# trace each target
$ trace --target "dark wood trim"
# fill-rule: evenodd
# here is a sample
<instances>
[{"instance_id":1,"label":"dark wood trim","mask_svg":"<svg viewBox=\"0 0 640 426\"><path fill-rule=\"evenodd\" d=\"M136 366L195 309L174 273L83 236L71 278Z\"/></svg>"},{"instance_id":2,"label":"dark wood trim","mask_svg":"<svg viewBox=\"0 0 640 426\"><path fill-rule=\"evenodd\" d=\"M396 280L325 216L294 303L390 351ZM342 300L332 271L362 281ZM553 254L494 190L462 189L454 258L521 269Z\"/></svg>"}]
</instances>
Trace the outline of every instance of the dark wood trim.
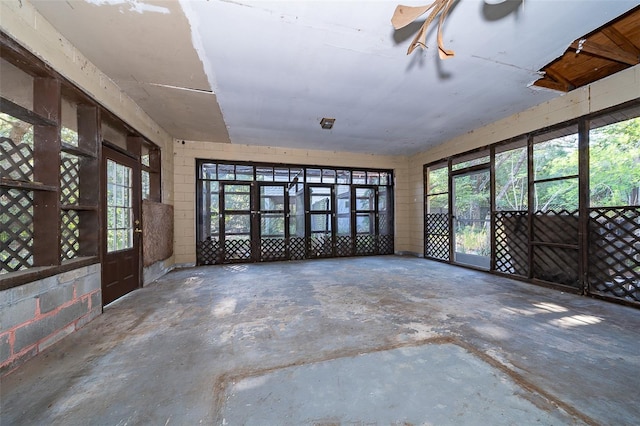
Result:
<instances>
[{"instance_id":1,"label":"dark wood trim","mask_svg":"<svg viewBox=\"0 0 640 426\"><path fill-rule=\"evenodd\" d=\"M534 169L534 136L529 134L527 141L527 159L528 197L527 205L528 215L527 214L528 222L528 266L527 264L528 272L528 279L533 279L534 250L532 242L535 238L534 227L534 210L535 200Z\"/></svg>"},{"instance_id":2,"label":"dark wood trim","mask_svg":"<svg viewBox=\"0 0 640 426\"><path fill-rule=\"evenodd\" d=\"M33 198L33 266L47 266L58 265L61 257L60 238L61 221L59 211L60 189L60 127L61 105L61 83L57 79L36 77L34 81L34 112L49 119L54 121L56 125L34 126L34 149L33 160L34 180L56 188L56 191L34 191Z\"/></svg>"},{"instance_id":3,"label":"dark wood trim","mask_svg":"<svg viewBox=\"0 0 640 426\"><path fill-rule=\"evenodd\" d=\"M61 142L61 151L66 153L80 157L92 158L96 158L94 153L89 152L82 149L73 145L63 142Z\"/></svg>"},{"instance_id":4,"label":"dark wood trim","mask_svg":"<svg viewBox=\"0 0 640 426\"><path fill-rule=\"evenodd\" d=\"M538 246L553 247L558 248L575 250L579 250L579 245L575 244L554 243L554 242L532 241L529 243L533 246Z\"/></svg>"},{"instance_id":5,"label":"dark wood trim","mask_svg":"<svg viewBox=\"0 0 640 426\"><path fill-rule=\"evenodd\" d=\"M60 265L39 267L34 267L21 271L3 274L0 279L0 291L27 284L31 282L46 278L77 269L86 266L99 263L98 256L92 256L90 257L81 257L64 262Z\"/></svg>"},{"instance_id":6,"label":"dark wood trim","mask_svg":"<svg viewBox=\"0 0 640 426\"><path fill-rule=\"evenodd\" d=\"M0 112L5 113L33 125L46 126L50 126L54 127L58 124L53 120L21 106L4 97L0 97Z\"/></svg>"},{"instance_id":7,"label":"dark wood trim","mask_svg":"<svg viewBox=\"0 0 640 426\"><path fill-rule=\"evenodd\" d=\"M40 191L54 192L58 191L58 187L51 185L46 185L42 183L38 182L19 181L5 178L0 178L0 187L8 188L11 189L11 188L27 190Z\"/></svg>"},{"instance_id":8,"label":"dark wood trim","mask_svg":"<svg viewBox=\"0 0 640 426\"><path fill-rule=\"evenodd\" d=\"M578 174L574 174L576 175L569 175L557 177L534 180L533 183L536 184L544 183L553 182L572 179L579 179L580 175Z\"/></svg>"},{"instance_id":9,"label":"dark wood trim","mask_svg":"<svg viewBox=\"0 0 640 426\"><path fill-rule=\"evenodd\" d=\"M578 269L580 284L584 295L588 290L589 246L589 223L590 217L589 213L590 195L590 186L589 177L590 173L589 158L589 121L585 119L580 121L579 126L579 191L579 211L578 215L579 223L578 236L579 256Z\"/></svg>"}]
</instances>

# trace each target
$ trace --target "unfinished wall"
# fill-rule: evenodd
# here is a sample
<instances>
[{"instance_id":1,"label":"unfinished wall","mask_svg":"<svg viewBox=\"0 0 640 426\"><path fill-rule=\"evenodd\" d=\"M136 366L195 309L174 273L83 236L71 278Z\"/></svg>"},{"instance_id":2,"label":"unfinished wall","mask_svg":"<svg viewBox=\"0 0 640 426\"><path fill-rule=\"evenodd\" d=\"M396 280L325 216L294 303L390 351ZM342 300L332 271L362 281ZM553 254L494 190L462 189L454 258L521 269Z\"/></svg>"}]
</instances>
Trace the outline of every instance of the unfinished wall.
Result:
<instances>
[{"instance_id":1,"label":"unfinished wall","mask_svg":"<svg viewBox=\"0 0 640 426\"><path fill-rule=\"evenodd\" d=\"M0 374L4 374L86 324L102 312L102 303L100 277L100 264L95 264L6 290L0 291Z\"/></svg>"},{"instance_id":2,"label":"unfinished wall","mask_svg":"<svg viewBox=\"0 0 640 426\"><path fill-rule=\"evenodd\" d=\"M6 290L0 291L0 374L8 371L80 327L102 312L100 264L96 264L67 272ZM32 6L28 0L0 1L0 29L94 99L104 107L162 149L162 184L163 202L171 204L173 200L173 166L172 137L161 128L111 80L91 63L49 24ZM26 107L31 108L32 85L31 78L3 61L1 81L3 94ZM173 257L145 268L145 277L150 279L173 266Z\"/></svg>"},{"instance_id":3,"label":"unfinished wall","mask_svg":"<svg viewBox=\"0 0 640 426\"><path fill-rule=\"evenodd\" d=\"M636 66L589 85L575 90L559 97L462 135L426 151L413 156L409 160L409 186L411 197L419 202L413 203L409 215L411 230L410 251L424 253L424 238L423 169L423 165L457 154L527 133L640 98L640 66Z\"/></svg>"},{"instance_id":4,"label":"unfinished wall","mask_svg":"<svg viewBox=\"0 0 640 426\"><path fill-rule=\"evenodd\" d=\"M194 264L196 260L195 226L196 222L195 212L196 200L195 196L196 180L196 158L222 160L333 166L394 169L395 177L395 252L403 252L407 250L411 230L407 221L411 200L407 195L408 184L407 175L407 156L384 156L343 152L292 149L206 142L179 141L174 142L175 164L175 258L176 264Z\"/></svg>"}]
</instances>

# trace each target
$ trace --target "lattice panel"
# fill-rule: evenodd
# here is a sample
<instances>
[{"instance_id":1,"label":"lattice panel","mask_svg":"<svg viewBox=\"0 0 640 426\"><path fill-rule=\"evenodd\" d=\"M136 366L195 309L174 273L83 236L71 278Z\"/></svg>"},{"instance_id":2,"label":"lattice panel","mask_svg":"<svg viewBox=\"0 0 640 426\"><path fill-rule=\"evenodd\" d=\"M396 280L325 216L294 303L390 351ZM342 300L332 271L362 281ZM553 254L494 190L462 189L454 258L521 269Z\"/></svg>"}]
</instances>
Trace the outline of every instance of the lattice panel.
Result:
<instances>
[{"instance_id":1,"label":"lattice panel","mask_svg":"<svg viewBox=\"0 0 640 426\"><path fill-rule=\"evenodd\" d=\"M495 213L495 241L496 245L495 258L495 270L500 272L522 276L528 276L528 216L527 212L517 211L500 211Z\"/></svg>"},{"instance_id":2,"label":"lattice panel","mask_svg":"<svg viewBox=\"0 0 640 426\"><path fill-rule=\"evenodd\" d=\"M2 171L2 176L14 180L29 181L33 181L33 149L32 145L25 143L20 143L16 144L10 139L6 137L0 137L0 168Z\"/></svg>"},{"instance_id":3,"label":"lattice panel","mask_svg":"<svg viewBox=\"0 0 640 426\"><path fill-rule=\"evenodd\" d=\"M640 207L627 207L625 208L605 208L591 209L589 226L590 234L588 276L589 290L611 296L633 301L640 301Z\"/></svg>"},{"instance_id":4,"label":"lattice panel","mask_svg":"<svg viewBox=\"0 0 640 426\"><path fill-rule=\"evenodd\" d=\"M332 248L331 237L326 235L312 235L310 239L310 252L313 257L328 257L332 256Z\"/></svg>"},{"instance_id":5,"label":"lattice panel","mask_svg":"<svg viewBox=\"0 0 640 426\"><path fill-rule=\"evenodd\" d=\"M449 247L450 243L448 214L444 213L425 214L425 235L424 239L425 247L425 257L448 261L449 259Z\"/></svg>"},{"instance_id":6,"label":"lattice panel","mask_svg":"<svg viewBox=\"0 0 640 426\"><path fill-rule=\"evenodd\" d=\"M285 260L287 259L286 252L286 243L285 239L281 238L274 238L270 239L261 239L261 261L268 261Z\"/></svg>"},{"instance_id":7,"label":"lattice panel","mask_svg":"<svg viewBox=\"0 0 640 426\"><path fill-rule=\"evenodd\" d=\"M199 242L197 249L197 253L198 265L211 265L215 264L220 263L221 253L220 241L216 238L207 237L204 241Z\"/></svg>"},{"instance_id":8,"label":"lattice panel","mask_svg":"<svg viewBox=\"0 0 640 426\"><path fill-rule=\"evenodd\" d=\"M69 154L63 153L61 157L60 172L60 179L61 187L60 196L61 200L60 201L62 205L77 205L79 198L79 169L80 165L78 157Z\"/></svg>"},{"instance_id":9,"label":"lattice panel","mask_svg":"<svg viewBox=\"0 0 640 426\"><path fill-rule=\"evenodd\" d=\"M551 210L546 212L538 211L534 214L534 230L533 239L540 242L570 244L578 245L578 231L579 227L578 214L577 210L572 212L564 210L555 211Z\"/></svg>"},{"instance_id":10,"label":"lattice panel","mask_svg":"<svg viewBox=\"0 0 640 426\"><path fill-rule=\"evenodd\" d=\"M77 211L70 210L70 211L61 211L61 238L60 242L61 246L61 259L64 260L72 259L76 257L79 249L79 231L80 217Z\"/></svg>"},{"instance_id":11,"label":"lattice panel","mask_svg":"<svg viewBox=\"0 0 640 426\"><path fill-rule=\"evenodd\" d=\"M336 236L336 256L340 257L353 256L353 239L349 236Z\"/></svg>"},{"instance_id":12,"label":"lattice panel","mask_svg":"<svg viewBox=\"0 0 640 426\"><path fill-rule=\"evenodd\" d=\"M533 251L534 256L533 269L533 277L545 281L569 286L579 288L578 263L578 250L560 248L545 246L534 246Z\"/></svg>"},{"instance_id":13,"label":"lattice panel","mask_svg":"<svg viewBox=\"0 0 640 426\"><path fill-rule=\"evenodd\" d=\"M302 260L306 258L306 249L307 245L306 238L298 237L294 238L289 238L289 260Z\"/></svg>"},{"instance_id":14,"label":"lattice panel","mask_svg":"<svg viewBox=\"0 0 640 426\"><path fill-rule=\"evenodd\" d=\"M33 245L33 192L14 189L0 188L0 274L19 270L30 267L33 263L32 249Z\"/></svg>"},{"instance_id":15,"label":"lattice panel","mask_svg":"<svg viewBox=\"0 0 640 426\"><path fill-rule=\"evenodd\" d=\"M378 237L378 253L383 255L390 254L394 254L394 235L382 235Z\"/></svg>"},{"instance_id":16,"label":"lattice panel","mask_svg":"<svg viewBox=\"0 0 640 426\"><path fill-rule=\"evenodd\" d=\"M355 246L356 255L371 255L376 253L376 237L373 235L357 235L356 238L356 248Z\"/></svg>"},{"instance_id":17,"label":"lattice panel","mask_svg":"<svg viewBox=\"0 0 640 426\"><path fill-rule=\"evenodd\" d=\"M225 241L225 261L232 261L247 260L247 261L251 259L251 241L248 237L244 239L234 239Z\"/></svg>"}]
</instances>

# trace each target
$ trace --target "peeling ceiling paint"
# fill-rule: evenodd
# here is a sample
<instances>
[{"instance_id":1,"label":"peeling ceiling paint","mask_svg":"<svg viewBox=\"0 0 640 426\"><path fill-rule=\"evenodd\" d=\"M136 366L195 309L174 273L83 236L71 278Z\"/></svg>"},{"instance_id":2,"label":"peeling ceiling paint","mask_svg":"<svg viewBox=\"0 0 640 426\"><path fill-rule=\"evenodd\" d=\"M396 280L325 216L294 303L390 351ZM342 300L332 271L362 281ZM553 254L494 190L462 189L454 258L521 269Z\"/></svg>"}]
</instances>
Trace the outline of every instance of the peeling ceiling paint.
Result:
<instances>
[{"instance_id":1,"label":"peeling ceiling paint","mask_svg":"<svg viewBox=\"0 0 640 426\"><path fill-rule=\"evenodd\" d=\"M390 23L397 1L191 1L134 0L98 5L82 2L32 0L37 9L86 56L115 81L161 125L177 138L296 148L388 154L412 154L560 95L556 92L529 88L540 67L562 54L572 41L636 6L637 0L571 0L505 1L459 0L451 10L443 27L444 44L457 54L447 61L438 60L435 30L428 31L427 50L406 55L407 48L422 21L395 32ZM319 124L321 117L336 117L336 124L332 130L322 130ZM170 13L139 13L136 3L151 8L167 8ZM429 3L423 0L401 2L410 6Z\"/></svg>"},{"instance_id":2,"label":"peeling ceiling paint","mask_svg":"<svg viewBox=\"0 0 640 426\"><path fill-rule=\"evenodd\" d=\"M145 12L151 12L167 14L170 13L169 9L165 7L157 6L146 4L138 0L84 0L88 3L94 4L99 6L102 5L119 5L128 6L128 11L136 12L141 14ZM120 10L123 14L125 10L121 8Z\"/></svg>"}]
</instances>

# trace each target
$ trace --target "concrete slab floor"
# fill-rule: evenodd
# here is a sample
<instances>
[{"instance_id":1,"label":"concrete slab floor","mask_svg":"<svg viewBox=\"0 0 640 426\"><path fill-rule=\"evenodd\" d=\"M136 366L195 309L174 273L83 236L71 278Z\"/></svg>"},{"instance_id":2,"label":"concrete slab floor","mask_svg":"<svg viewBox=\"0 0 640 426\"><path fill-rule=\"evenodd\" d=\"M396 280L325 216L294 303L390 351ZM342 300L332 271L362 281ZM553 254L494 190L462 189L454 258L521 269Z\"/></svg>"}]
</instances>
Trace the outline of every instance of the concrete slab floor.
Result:
<instances>
[{"instance_id":1,"label":"concrete slab floor","mask_svg":"<svg viewBox=\"0 0 640 426\"><path fill-rule=\"evenodd\" d=\"M103 315L2 379L0 390L0 425L253 424L351 424L640 424L640 404L636 403L640 373L640 310L543 288L480 272L415 258L385 256L193 268L175 271L107 307Z\"/></svg>"}]
</instances>

